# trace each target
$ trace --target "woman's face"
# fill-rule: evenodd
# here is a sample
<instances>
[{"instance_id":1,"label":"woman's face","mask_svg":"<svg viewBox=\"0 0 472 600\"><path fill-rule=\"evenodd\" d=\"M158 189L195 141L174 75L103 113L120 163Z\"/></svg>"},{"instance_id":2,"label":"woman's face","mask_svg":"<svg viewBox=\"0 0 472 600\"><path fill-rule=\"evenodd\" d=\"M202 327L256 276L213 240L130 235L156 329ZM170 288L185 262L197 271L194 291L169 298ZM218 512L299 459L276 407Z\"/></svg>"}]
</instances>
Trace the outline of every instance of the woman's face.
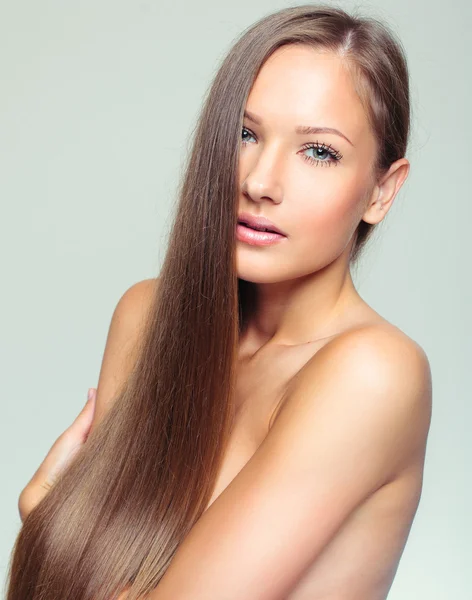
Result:
<instances>
[{"instance_id":1,"label":"woman's face","mask_svg":"<svg viewBox=\"0 0 472 600\"><path fill-rule=\"evenodd\" d=\"M237 240L238 277L258 283L283 281L310 274L330 264L345 250L363 215L373 188L372 173L376 150L376 142L348 72L336 54L318 52L309 47L290 45L278 49L266 62L259 73L248 98L243 125L239 169L240 196L238 213L246 212L267 218L288 235L281 242L267 246L254 246ZM341 132L296 133L296 126L332 128Z\"/></svg>"}]
</instances>

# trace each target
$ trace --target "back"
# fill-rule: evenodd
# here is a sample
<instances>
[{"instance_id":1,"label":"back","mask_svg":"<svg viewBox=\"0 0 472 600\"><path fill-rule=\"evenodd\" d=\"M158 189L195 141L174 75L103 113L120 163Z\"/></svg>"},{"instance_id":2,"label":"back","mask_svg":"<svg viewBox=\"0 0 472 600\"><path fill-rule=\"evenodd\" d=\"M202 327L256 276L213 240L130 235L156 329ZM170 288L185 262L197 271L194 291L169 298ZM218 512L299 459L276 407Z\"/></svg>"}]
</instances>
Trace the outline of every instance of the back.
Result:
<instances>
[{"instance_id":1,"label":"back","mask_svg":"<svg viewBox=\"0 0 472 600\"><path fill-rule=\"evenodd\" d=\"M158 278L151 278L139 282L131 286L121 297L113 313L106 342L97 388L96 407L91 432L102 418L109 407L111 401L116 395L126 380L134 365L137 357L138 342L143 331L144 319L158 283Z\"/></svg>"}]
</instances>

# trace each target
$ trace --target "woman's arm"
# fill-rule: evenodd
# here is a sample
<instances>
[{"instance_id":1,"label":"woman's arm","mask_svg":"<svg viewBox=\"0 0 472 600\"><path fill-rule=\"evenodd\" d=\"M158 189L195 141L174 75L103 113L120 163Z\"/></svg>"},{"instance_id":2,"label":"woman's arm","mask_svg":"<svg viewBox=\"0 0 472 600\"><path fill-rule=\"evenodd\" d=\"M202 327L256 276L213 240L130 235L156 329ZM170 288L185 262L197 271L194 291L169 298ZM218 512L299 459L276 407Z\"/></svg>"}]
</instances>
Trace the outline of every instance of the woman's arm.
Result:
<instances>
[{"instance_id":1,"label":"woman's arm","mask_svg":"<svg viewBox=\"0 0 472 600\"><path fill-rule=\"evenodd\" d=\"M109 329L99 377L98 388L92 400L87 403L74 421L57 439L25 488L21 491L18 502L18 508L21 520L24 521L37 504L47 495L59 473L63 470L86 440L92 429L104 416L117 392L128 376L134 364L138 343L143 330L144 319L155 289L159 279L147 279L134 284L121 297L114 311Z\"/></svg>"},{"instance_id":2,"label":"woman's arm","mask_svg":"<svg viewBox=\"0 0 472 600\"><path fill-rule=\"evenodd\" d=\"M296 386L284 402L268 434L257 451L229 485L202 515L179 547L166 573L148 600L235 600L255 598L259 600L279 600L291 592L305 570L321 553L353 511L372 494L399 475L424 452L431 414L431 378L428 360L420 347L408 338L390 334L377 328L344 334L322 348L301 371Z\"/></svg>"}]
</instances>

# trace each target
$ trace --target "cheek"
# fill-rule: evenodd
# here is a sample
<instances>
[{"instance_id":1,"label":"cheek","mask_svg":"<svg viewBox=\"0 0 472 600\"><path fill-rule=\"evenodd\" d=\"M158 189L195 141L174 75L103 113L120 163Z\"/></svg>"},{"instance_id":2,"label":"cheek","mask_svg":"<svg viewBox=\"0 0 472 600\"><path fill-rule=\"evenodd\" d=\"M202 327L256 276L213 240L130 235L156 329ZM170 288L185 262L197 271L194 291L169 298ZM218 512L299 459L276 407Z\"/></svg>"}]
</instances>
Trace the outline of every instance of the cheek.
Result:
<instances>
[{"instance_id":1,"label":"cheek","mask_svg":"<svg viewBox=\"0 0 472 600\"><path fill-rule=\"evenodd\" d=\"M296 207L293 212L292 240L295 241L301 253L311 250L313 257L313 251L322 255L335 255L343 249L350 239L362 216L362 210L366 192L365 176L337 177L333 174L328 181L319 181L315 192L307 197L306 192L304 196L298 195L300 202L294 203Z\"/></svg>"}]
</instances>

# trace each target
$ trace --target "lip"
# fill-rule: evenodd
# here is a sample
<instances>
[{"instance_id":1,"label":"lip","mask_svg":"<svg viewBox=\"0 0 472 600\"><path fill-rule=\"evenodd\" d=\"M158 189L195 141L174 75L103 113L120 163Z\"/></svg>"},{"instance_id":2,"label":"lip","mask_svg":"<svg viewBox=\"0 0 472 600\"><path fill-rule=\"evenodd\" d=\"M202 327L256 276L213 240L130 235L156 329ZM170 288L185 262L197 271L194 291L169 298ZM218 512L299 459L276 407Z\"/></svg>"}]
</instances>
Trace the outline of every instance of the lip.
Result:
<instances>
[{"instance_id":1,"label":"lip","mask_svg":"<svg viewBox=\"0 0 472 600\"><path fill-rule=\"evenodd\" d=\"M239 223L236 228L236 239L252 246L267 246L282 242L287 238L283 235L278 233L258 231L250 228L242 223Z\"/></svg>"},{"instance_id":2,"label":"lip","mask_svg":"<svg viewBox=\"0 0 472 600\"><path fill-rule=\"evenodd\" d=\"M262 216L257 216L246 212L242 212L238 217L238 223L245 223L254 228L258 227L270 229L270 230L286 237L287 237L286 233L284 232L268 219Z\"/></svg>"}]
</instances>

